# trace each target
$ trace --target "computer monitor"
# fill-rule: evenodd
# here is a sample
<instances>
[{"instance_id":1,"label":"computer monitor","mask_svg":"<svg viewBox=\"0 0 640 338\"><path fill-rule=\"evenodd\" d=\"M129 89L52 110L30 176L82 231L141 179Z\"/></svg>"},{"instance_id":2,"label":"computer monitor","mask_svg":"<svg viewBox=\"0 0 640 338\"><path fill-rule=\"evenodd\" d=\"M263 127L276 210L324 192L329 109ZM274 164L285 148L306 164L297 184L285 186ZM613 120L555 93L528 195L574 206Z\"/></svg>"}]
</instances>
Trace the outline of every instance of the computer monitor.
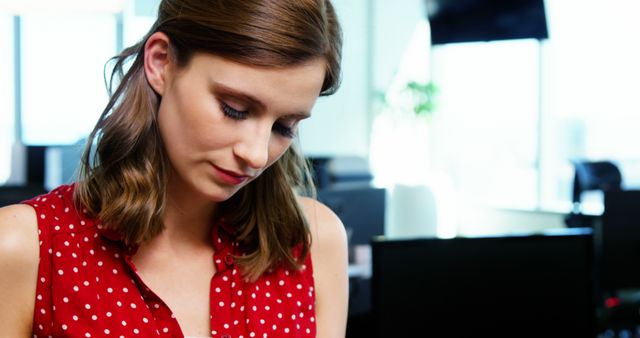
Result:
<instances>
[{"instance_id":1,"label":"computer monitor","mask_svg":"<svg viewBox=\"0 0 640 338\"><path fill-rule=\"evenodd\" d=\"M640 289L640 244L640 190L624 190L620 191L605 191L604 196L604 210L600 229L601 259L601 287L604 292L616 293L618 291L626 289Z\"/></svg>"},{"instance_id":2,"label":"computer monitor","mask_svg":"<svg viewBox=\"0 0 640 338\"><path fill-rule=\"evenodd\" d=\"M325 204L340 218L346 229L348 235L350 249L357 245L368 245L373 237L384 235L385 207L386 194L385 189L366 186L358 187L336 188L318 189L317 199ZM354 259L351 255L350 260ZM349 253L353 254L351 249Z\"/></svg>"},{"instance_id":3,"label":"computer monitor","mask_svg":"<svg viewBox=\"0 0 640 338\"><path fill-rule=\"evenodd\" d=\"M373 238L384 234L385 206L386 193L384 189L365 186L358 187L318 189L318 199L335 212L345 226L349 241L349 264L356 264L362 260L366 261L368 257L356 258L356 246L368 246ZM368 321L371 310L371 303L370 268L365 271L360 271L354 274L350 273L349 298L349 322L346 329L350 335L357 335L362 326L356 321Z\"/></svg>"},{"instance_id":4,"label":"computer monitor","mask_svg":"<svg viewBox=\"0 0 640 338\"><path fill-rule=\"evenodd\" d=\"M31 185L44 186L46 167L45 165L46 161L46 156L47 146L26 146L26 154L27 162L26 160L27 168L27 184Z\"/></svg>"},{"instance_id":5,"label":"computer monitor","mask_svg":"<svg viewBox=\"0 0 640 338\"><path fill-rule=\"evenodd\" d=\"M484 41L533 38L538 39L547 39L548 33L544 2L543 0L426 0L428 17L430 25L431 37L431 44L436 45L450 43Z\"/></svg>"},{"instance_id":6,"label":"computer monitor","mask_svg":"<svg viewBox=\"0 0 640 338\"><path fill-rule=\"evenodd\" d=\"M597 331L593 284L592 232L587 229L569 229L567 233L551 235L440 239L390 240L379 239L373 242L372 300L376 330L381 337L595 337Z\"/></svg>"},{"instance_id":7,"label":"computer monitor","mask_svg":"<svg viewBox=\"0 0 640 338\"><path fill-rule=\"evenodd\" d=\"M39 185L0 185L0 207L6 206L19 203L26 200L31 199L42 194L46 193L47 191L43 186Z\"/></svg>"}]
</instances>

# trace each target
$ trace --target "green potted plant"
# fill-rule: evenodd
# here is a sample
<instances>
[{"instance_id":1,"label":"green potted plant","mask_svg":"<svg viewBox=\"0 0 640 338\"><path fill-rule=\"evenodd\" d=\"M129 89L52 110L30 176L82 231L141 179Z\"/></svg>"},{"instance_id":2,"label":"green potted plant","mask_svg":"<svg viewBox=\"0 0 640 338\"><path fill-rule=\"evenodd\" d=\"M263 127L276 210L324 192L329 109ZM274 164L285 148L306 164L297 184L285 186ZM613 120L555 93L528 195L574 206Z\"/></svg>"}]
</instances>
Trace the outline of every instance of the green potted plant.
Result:
<instances>
[{"instance_id":1,"label":"green potted plant","mask_svg":"<svg viewBox=\"0 0 640 338\"><path fill-rule=\"evenodd\" d=\"M393 184L402 181L406 183L417 182L424 178L431 166L432 155L431 146L434 137L432 129L433 117L436 110L436 98L439 88L432 82L426 82L409 81L404 85L385 94L378 93L376 99L378 106L376 110L378 113L372 126L371 153L371 161L379 181L383 184Z\"/></svg>"},{"instance_id":2,"label":"green potted plant","mask_svg":"<svg viewBox=\"0 0 640 338\"><path fill-rule=\"evenodd\" d=\"M412 97L414 113L418 116L423 116L428 118L432 115L436 108L435 99L438 89L436 85L433 82L421 83L415 81L411 81L406 85L405 89Z\"/></svg>"}]
</instances>

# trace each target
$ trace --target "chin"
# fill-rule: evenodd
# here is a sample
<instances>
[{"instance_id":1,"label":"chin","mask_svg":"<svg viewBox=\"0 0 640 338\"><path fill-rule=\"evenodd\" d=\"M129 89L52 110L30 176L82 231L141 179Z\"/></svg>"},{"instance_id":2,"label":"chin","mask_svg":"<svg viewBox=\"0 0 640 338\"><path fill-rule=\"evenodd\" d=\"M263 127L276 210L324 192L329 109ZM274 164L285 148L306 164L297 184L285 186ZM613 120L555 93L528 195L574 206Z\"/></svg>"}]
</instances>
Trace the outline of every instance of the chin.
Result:
<instances>
[{"instance_id":1,"label":"chin","mask_svg":"<svg viewBox=\"0 0 640 338\"><path fill-rule=\"evenodd\" d=\"M222 187L215 185L209 189L205 189L199 188L200 192L204 197L212 202L220 203L226 201L235 195L243 187L237 188L238 187L230 188L226 187Z\"/></svg>"}]
</instances>

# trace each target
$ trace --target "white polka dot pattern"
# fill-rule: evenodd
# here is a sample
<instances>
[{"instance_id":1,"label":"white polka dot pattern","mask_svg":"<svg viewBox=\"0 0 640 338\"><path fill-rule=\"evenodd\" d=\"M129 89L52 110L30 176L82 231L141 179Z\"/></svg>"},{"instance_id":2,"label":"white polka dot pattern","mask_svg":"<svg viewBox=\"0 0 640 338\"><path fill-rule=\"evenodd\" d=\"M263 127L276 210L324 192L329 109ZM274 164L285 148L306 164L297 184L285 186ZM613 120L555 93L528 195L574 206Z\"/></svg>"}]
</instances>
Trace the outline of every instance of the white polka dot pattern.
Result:
<instances>
[{"instance_id":1,"label":"white polka dot pattern","mask_svg":"<svg viewBox=\"0 0 640 338\"><path fill-rule=\"evenodd\" d=\"M40 260L33 329L33 337L184 337L177 321L168 306L149 288L136 273L130 257L136 248L126 248L113 233L104 230L98 222L77 211L72 203L73 185L59 187L50 193L24 202L34 207L39 216ZM214 263L217 271L211 282L210 297L210 318L211 336L223 338L240 337L314 337L316 332L315 315L315 296L310 255L299 272L276 268L253 283L246 282L234 262L233 255L239 255L238 246L233 244L224 225L214 227L213 241L215 248Z\"/></svg>"}]
</instances>

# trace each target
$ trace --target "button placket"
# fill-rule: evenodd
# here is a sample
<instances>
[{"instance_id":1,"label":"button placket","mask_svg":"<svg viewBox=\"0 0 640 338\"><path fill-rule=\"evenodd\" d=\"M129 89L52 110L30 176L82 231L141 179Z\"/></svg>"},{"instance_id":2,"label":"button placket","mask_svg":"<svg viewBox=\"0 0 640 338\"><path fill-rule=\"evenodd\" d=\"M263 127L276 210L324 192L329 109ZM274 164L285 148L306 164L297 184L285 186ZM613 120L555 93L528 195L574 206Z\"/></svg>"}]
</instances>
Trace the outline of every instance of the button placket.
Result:
<instances>
[{"instance_id":1,"label":"button placket","mask_svg":"<svg viewBox=\"0 0 640 338\"><path fill-rule=\"evenodd\" d=\"M232 254L228 253L224 256L224 261L227 266L229 267L233 266L234 262L234 259Z\"/></svg>"},{"instance_id":2,"label":"button placket","mask_svg":"<svg viewBox=\"0 0 640 338\"><path fill-rule=\"evenodd\" d=\"M155 323L158 328L158 334L162 336L177 337L181 334L181 329L177 320L177 319L168 306L156 293L145 284L141 277L137 272L137 269L132 259L132 255L137 251L137 247L135 247L131 250L130 248L124 255L125 264L130 271L134 282L141 294L154 319Z\"/></svg>"}]
</instances>

